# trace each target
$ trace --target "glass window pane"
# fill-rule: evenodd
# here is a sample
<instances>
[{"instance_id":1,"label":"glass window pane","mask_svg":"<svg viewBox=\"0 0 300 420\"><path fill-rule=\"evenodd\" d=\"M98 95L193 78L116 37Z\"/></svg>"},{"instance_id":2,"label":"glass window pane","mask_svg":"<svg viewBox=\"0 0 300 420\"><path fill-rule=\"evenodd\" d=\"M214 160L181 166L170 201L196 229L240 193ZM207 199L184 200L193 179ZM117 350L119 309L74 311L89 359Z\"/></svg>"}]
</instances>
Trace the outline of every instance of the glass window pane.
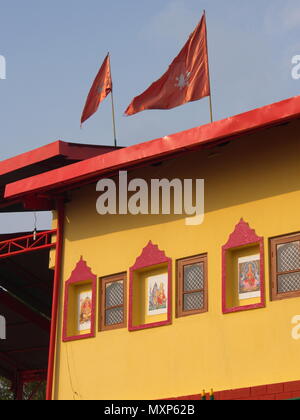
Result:
<instances>
[{"instance_id":1,"label":"glass window pane","mask_svg":"<svg viewBox=\"0 0 300 420\"><path fill-rule=\"evenodd\" d=\"M300 291L300 271L299 273L295 273L291 274L283 275L278 276L278 293L286 293L296 291Z\"/></svg>"},{"instance_id":2,"label":"glass window pane","mask_svg":"<svg viewBox=\"0 0 300 420\"><path fill-rule=\"evenodd\" d=\"M285 272L292 271L300 269L300 241L292 242L286 244L278 245L277 249L278 272Z\"/></svg>"},{"instance_id":3,"label":"glass window pane","mask_svg":"<svg viewBox=\"0 0 300 420\"><path fill-rule=\"evenodd\" d=\"M115 309L110 309L106 311L106 318L105 322L106 326L110 326L117 325L123 323L124 317L124 313L123 308L113 308Z\"/></svg>"},{"instance_id":4,"label":"glass window pane","mask_svg":"<svg viewBox=\"0 0 300 420\"><path fill-rule=\"evenodd\" d=\"M196 264L188 265L184 266L184 291L186 292L196 290L200 290L204 289L204 264L202 263L198 263Z\"/></svg>"},{"instance_id":5,"label":"glass window pane","mask_svg":"<svg viewBox=\"0 0 300 420\"><path fill-rule=\"evenodd\" d=\"M123 281L118 281L120 282L107 283L106 286L106 308L123 305L124 294L123 289Z\"/></svg>"},{"instance_id":6,"label":"glass window pane","mask_svg":"<svg viewBox=\"0 0 300 420\"><path fill-rule=\"evenodd\" d=\"M204 293L202 292L200 292L198 293L185 294L184 297L184 311L186 311L199 310L204 309Z\"/></svg>"}]
</instances>

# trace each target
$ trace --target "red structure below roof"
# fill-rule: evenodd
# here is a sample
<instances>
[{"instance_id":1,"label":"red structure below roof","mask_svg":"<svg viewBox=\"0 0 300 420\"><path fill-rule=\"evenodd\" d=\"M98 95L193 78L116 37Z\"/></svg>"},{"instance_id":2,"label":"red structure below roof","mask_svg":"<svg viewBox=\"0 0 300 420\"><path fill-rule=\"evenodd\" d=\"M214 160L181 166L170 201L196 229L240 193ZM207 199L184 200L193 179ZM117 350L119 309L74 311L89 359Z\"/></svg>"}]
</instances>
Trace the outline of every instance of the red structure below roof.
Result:
<instances>
[{"instance_id":1,"label":"red structure below roof","mask_svg":"<svg viewBox=\"0 0 300 420\"><path fill-rule=\"evenodd\" d=\"M53 249L57 244L50 239L56 237L57 231L50 232L38 232L36 237L30 233L0 235L0 313L4 318L7 331L6 340L1 340L0 357L0 374L13 382L16 388L20 378L24 382L30 381L34 379L38 380L45 379L48 359L53 280L53 272L49 267L50 249ZM48 237L45 244L43 238Z\"/></svg>"},{"instance_id":2,"label":"red structure below roof","mask_svg":"<svg viewBox=\"0 0 300 420\"><path fill-rule=\"evenodd\" d=\"M202 147L211 147L221 142L239 138L239 136L284 123L300 118L300 96L292 98L223 120L151 141L108 153L48 172L12 183L6 186L5 195L6 199L18 198L43 192L43 193L64 188L68 189L83 182L91 181L96 178L113 172L117 170L128 168L147 162L152 162L176 155L188 150L198 149Z\"/></svg>"},{"instance_id":3,"label":"red structure below roof","mask_svg":"<svg viewBox=\"0 0 300 420\"><path fill-rule=\"evenodd\" d=\"M0 162L0 177L4 175L10 174L19 170L27 168L30 177L30 168L34 165L41 165L43 162L48 165L44 166L42 173L46 169L50 170L55 168L55 159L61 158L65 165L69 162L71 163L88 159L111 151L115 149L115 147L94 145L89 145L65 142L59 140L36 149Z\"/></svg>"},{"instance_id":4,"label":"red structure below roof","mask_svg":"<svg viewBox=\"0 0 300 420\"><path fill-rule=\"evenodd\" d=\"M55 142L31 151L0 162L0 212L16 212L28 210L16 202L3 202L4 185L34 176L84 160L110 152L117 149L115 147L79 144L75 143L67 143L59 140ZM39 207L40 210L52 209L48 204L45 209Z\"/></svg>"}]
</instances>

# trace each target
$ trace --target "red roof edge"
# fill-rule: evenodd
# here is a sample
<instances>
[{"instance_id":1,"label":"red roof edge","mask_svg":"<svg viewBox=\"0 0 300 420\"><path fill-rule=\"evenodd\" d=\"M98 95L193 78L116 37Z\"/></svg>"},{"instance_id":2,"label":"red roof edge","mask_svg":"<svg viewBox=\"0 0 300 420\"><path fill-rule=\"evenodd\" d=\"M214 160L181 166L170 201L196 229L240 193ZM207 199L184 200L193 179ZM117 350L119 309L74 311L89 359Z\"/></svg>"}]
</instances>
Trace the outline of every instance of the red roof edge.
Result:
<instances>
[{"instance_id":1,"label":"red roof edge","mask_svg":"<svg viewBox=\"0 0 300 420\"><path fill-rule=\"evenodd\" d=\"M27 166L29 166L41 161L46 160L52 157L60 154L60 141L56 141L49 144L38 148L34 150L26 152L17 156L4 160L0 162L0 176L9 173Z\"/></svg>"},{"instance_id":2,"label":"red roof edge","mask_svg":"<svg viewBox=\"0 0 300 420\"><path fill-rule=\"evenodd\" d=\"M59 140L54 142L2 161L0 163L0 176L13 172L18 170L58 156L63 156L67 159L76 160L84 160L109 151L116 148L109 146L89 145L85 144L66 142Z\"/></svg>"},{"instance_id":3,"label":"red roof edge","mask_svg":"<svg viewBox=\"0 0 300 420\"><path fill-rule=\"evenodd\" d=\"M30 194L49 191L81 182L110 172L156 159L160 159L168 155L182 152L199 146L234 137L295 119L300 118L300 95L286 100L212 123L158 139L128 147L124 149L118 150L80 162L6 185L5 198L17 198Z\"/></svg>"}]
</instances>

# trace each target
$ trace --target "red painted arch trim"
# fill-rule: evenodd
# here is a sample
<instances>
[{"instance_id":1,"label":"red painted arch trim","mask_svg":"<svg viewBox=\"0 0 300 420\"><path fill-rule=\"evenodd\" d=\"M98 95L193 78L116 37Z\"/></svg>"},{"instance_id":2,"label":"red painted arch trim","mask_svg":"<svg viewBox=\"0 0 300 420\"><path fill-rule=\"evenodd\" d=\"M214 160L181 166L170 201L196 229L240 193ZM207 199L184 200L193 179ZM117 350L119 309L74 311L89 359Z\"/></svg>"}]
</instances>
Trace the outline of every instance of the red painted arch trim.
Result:
<instances>
[{"instance_id":1,"label":"red painted arch trim","mask_svg":"<svg viewBox=\"0 0 300 420\"><path fill-rule=\"evenodd\" d=\"M144 162L156 161L168 156L177 154L216 142L239 137L246 133L251 133L263 128L269 127L295 119L300 118L300 95L286 100L206 125L140 144L92 158L72 165L47 172L40 175L21 180L7 185L5 191L5 198L23 197L31 193L44 192L76 184L128 167L138 165Z\"/></svg>"},{"instance_id":2,"label":"red painted arch trim","mask_svg":"<svg viewBox=\"0 0 300 420\"><path fill-rule=\"evenodd\" d=\"M256 234L255 230L251 229L248 223L247 223L242 219L236 226L234 232L230 236L228 241L222 248L222 308L223 314L226 314L255 309L265 308L266 304L265 288L264 261L264 239ZM261 299L260 303L251 305L246 305L237 307L229 308L228 309L226 301L227 279L227 264L226 259L227 252L231 249L237 248L249 245L252 245L259 244L260 250L260 255L261 295Z\"/></svg>"},{"instance_id":3,"label":"red painted arch trim","mask_svg":"<svg viewBox=\"0 0 300 420\"><path fill-rule=\"evenodd\" d=\"M95 337L96 329L96 306L97 280L97 276L93 274L91 270L83 259L82 256L79 262L78 262L69 279L65 285L65 296L64 309L63 332L63 341L67 342L91 338ZM92 285L92 313L91 328L91 332L87 334L81 335L68 336L67 331L68 326L69 310L68 311L69 303L69 294L70 286L74 284L79 284L87 281L91 281Z\"/></svg>"},{"instance_id":4,"label":"red painted arch trim","mask_svg":"<svg viewBox=\"0 0 300 420\"><path fill-rule=\"evenodd\" d=\"M154 328L172 324L172 262L171 258L167 257L164 252L159 249L157 245L155 245L150 241L147 246L143 249L142 253L137 259L134 265L130 268L129 287L129 331L133 332L138 330ZM146 324L135 326L133 324L133 310L134 292L133 288L134 276L134 272L142 269L147 268L151 269L152 268L161 264L168 264L168 301L167 320L165 321Z\"/></svg>"}]
</instances>

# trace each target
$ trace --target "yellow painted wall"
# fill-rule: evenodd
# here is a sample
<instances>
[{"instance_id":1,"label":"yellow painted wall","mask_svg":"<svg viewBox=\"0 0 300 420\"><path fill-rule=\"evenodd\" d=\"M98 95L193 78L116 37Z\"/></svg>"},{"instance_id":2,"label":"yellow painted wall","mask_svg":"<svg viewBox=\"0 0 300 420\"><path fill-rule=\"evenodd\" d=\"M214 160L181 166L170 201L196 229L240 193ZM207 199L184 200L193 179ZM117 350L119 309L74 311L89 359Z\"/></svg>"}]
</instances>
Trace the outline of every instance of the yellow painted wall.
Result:
<instances>
[{"instance_id":1,"label":"yellow painted wall","mask_svg":"<svg viewBox=\"0 0 300 420\"><path fill-rule=\"evenodd\" d=\"M59 333L57 351L54 395L56 399L159 399L200 393L204 389L226 390L296 380L300 379L300 342L291 339L292 318L300 312L300 298L270 302L268 238L284 234L300 231L300 158L299 122L236 139L225 147L187 154L181 158L132 172L131 177L152 178L174 177L205 178L205 222L200 226L187 227L182 216L98 216L95 207L97 196L94 185L71 192L71 200L66 207L66 223L63 272L63 281L67 280L82 255L98 278L126 271L134 262L150 239L173 260L173 281L175 285L175 263L177 259L204 253L208 253L209 299L209 313L176 319L175 314L175 286L173 289L173 325L130 333L127 329L98 332L95 338L62 344L63 284L61 291ZM265 309L223 315L221 304L221 248L242 216L265 240L265 265L267 305Z\"/></svg>"}]
</instances>

